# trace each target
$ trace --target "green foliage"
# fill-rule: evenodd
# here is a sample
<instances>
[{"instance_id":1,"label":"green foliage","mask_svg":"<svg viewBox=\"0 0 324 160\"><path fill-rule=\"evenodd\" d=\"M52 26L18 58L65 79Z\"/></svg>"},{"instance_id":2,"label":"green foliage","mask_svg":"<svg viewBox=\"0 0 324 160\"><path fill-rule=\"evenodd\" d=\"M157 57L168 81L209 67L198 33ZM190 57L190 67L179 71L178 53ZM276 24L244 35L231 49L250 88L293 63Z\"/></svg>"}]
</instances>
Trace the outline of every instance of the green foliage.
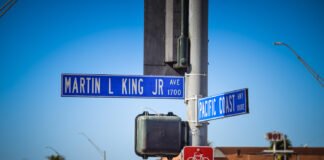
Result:
<instances>
[{"instance_id":1,"label":"green foliage","mask_svg":"<svg viewBox=\"0 0 324 160\"><path fill-rule=\"evenodd\" d=\"M52 156L48 156L47 159L50 160L65 160L65 158L63 156L59 155L50 155Z\"/></svg>"},{"instance_id":2,"label":"green foliage","mask_svg":"<svg viewBox=\"0 0 324 160\"><path fill-rule=\"evenodd\" d=\"M271 140L269 148L272 150L273 148L274 143L275 143L276 147L276 150L284 150L284 145L285 145L284 141L286 142L286 149L288 149L292 147L292 144L289 138L286 136L285 140L279 141L277 142L272 142ZM284 155L282 154L278 154L275 156L275 160L284 160ZM287 160L289 159L291 155L287 155Z\"/></svg>"},{"instance_id":3,"label":"green foliage","mask_svg":"<svg viewBox=\"0 0 324 160\"><path fill-rule=\"evenodd\" d=\"M282 141L276 142L276 150L283 150L284 148L284 140ZM287 136L286 138L286 146L287 148L286 149L290 148L291 146L292 148L292 144L290 140L290 138L289 140ZM274 144L274 142L270 142L270 144L269 148L272 149Z\"/></svg>"}]
</instances>

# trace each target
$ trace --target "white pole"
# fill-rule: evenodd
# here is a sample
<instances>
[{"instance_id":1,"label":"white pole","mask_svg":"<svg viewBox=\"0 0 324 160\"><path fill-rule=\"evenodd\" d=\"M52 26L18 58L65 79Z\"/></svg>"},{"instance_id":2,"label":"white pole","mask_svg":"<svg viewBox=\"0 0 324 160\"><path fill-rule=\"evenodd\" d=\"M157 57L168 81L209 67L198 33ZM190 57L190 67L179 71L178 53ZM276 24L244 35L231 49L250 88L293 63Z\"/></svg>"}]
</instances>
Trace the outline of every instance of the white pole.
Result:
<instances>
[{"instance_id":1,"label":"white pole","mask_svg":"<svg viewBox=\"0 0 324 160\"><path fill-rule=\"evenodd\" d=\"M273 141L273 150L274 160L278 159L276 157L276 141Z\"/></svg>"},{"instance_id":2,"label":"white pole","mask_svg":"<svg viewBox=\"0 0 324 160\"><path fill-rule=\"evenodd\" d=\"M189 27L190 49L190 65L188 70L188 74L186 74L186 96L187 112L190 130L191 145L196 146L206 146L208 142L207 141L207 122L203 123L197 123L197 97L206 97L207 95L208 79L207 75L208 71L208 0L189 0Z\"/></svg>"},{"instance_id":3,"label":"white pole","mask_svg":"<svg viewBox=\"0 0 324 160\"><path fill-rule=\"evenodd\" d=\"M286 140L286 136L284 133L283 137L284 143L284 160L287 160L287 155L286 151L287 147Z\"/></svg>"}]
</instances>

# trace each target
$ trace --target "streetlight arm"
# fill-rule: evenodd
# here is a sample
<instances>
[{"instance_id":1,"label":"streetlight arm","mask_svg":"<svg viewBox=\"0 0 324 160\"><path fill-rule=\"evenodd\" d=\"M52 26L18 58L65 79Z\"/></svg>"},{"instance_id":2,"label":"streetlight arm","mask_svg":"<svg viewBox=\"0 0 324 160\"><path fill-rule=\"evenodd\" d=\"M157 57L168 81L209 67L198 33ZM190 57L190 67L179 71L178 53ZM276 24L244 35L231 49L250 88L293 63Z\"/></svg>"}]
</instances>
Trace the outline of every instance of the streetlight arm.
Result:
<instances>
[{"instance_id":1,"label":"streetlight arm","mask_svg":"<svg viewBox=\"0 0 324 160\"><path fill-rule=\"evenodd\" d=\"M4 5L0 7L0 17L2 17L16 2L16 0L8 0Z\"/></svg>"},{"instance_id":2,"label":"streetlight arm","mask_svg":"<svg viewBox=\"0 0 324 160\"><path fill-rule=\"evenodd\" d=\"M106 158L105 151L102 151L89 137L84 133L79 133L82 135L86 138L97 151L102 157L103 155L104 160L106 160Z\"/></svg>"},{"instance_id":3,"label":"streetlight arm","mask_svg":"<svg viewBox=\"0 0 324 160\"><path fill-rule=\"evenodd\" d=\"M274 45L282 45L286 47L292 51L292 52L297 58L305 67L312 75L318 82L321 86L322 87L324 87L324 79L318 74L316 72L309 64L308 66L308 63L300 56L299 55L294 49L287 44L283 42L274 42Z\"/></svg>"}]
</instances>

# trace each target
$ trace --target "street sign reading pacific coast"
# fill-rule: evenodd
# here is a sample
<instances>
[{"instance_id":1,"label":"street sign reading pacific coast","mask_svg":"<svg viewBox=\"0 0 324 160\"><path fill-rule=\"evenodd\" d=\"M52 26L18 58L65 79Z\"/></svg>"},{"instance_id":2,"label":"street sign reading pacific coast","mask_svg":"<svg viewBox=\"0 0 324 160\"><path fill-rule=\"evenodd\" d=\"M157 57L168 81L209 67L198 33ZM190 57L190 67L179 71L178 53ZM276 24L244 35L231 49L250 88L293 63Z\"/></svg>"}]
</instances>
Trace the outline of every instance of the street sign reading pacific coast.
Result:
<instances>
[{"instance_id":1,"label":"street sign reading pacific coast","mask_svg":"<svg viewBox=\"0 0 324 160\"><path fill-rule=\"evenodd\" d=\"M64 97L120 97L143 98L160 98L183 99L184 97L184 78L177 76L143 76L121 75L92 74L61 74L61 96Z\"/></svg>"},{"instance_id":2,"label":"street sign reading pacific coast","mask_svg":"<svg viewBox=\"0 0 324 160\"><path fill-rule=\"evenodd\" d=\"M248 107L248 89L247 88L228 92L215 96L208 97L202 98L198 100L198 121L206 121L214 119L222 118L232 116L243 114L245 114L249 112Z\"/></svg>"}]
</instances>

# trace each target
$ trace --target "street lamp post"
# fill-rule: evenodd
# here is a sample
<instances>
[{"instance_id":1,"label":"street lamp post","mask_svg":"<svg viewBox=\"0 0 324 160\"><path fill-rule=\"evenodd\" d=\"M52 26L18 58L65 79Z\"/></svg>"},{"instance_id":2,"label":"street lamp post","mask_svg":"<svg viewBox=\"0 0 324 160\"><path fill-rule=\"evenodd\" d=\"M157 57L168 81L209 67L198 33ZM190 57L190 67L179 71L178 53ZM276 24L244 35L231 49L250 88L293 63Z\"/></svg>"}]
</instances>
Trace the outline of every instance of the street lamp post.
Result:
<instances>
[{"instance_id":1,"label":"street lamp post","mask_svg":"<svg viewBox=\"0 0 324 160\"><path fill-rule=\"evenodd\" d=\"M84 133L83 132L79 134L83 136L84 136L90 143L97 151L103 158L103 160L106 160L106 151L105 150L101 150L88 136Z\"/></svg>"},{"instance_id":2,"label":"street lamp post","mask_svg":"<svg viewBox=\"0 0 324 160\"><path fill-rule=\"evenodd\" d=\"M312 75L318 82L321 86L322 87L324 87L324 79L311 68L301 56L299 56L297 52L291 47L287 44L283 42L274 42L274 45L279 45L277 46L281 45L286 47L292 51L292 52L297 58L305 67Z\"/></svg>"}]
</instances>

